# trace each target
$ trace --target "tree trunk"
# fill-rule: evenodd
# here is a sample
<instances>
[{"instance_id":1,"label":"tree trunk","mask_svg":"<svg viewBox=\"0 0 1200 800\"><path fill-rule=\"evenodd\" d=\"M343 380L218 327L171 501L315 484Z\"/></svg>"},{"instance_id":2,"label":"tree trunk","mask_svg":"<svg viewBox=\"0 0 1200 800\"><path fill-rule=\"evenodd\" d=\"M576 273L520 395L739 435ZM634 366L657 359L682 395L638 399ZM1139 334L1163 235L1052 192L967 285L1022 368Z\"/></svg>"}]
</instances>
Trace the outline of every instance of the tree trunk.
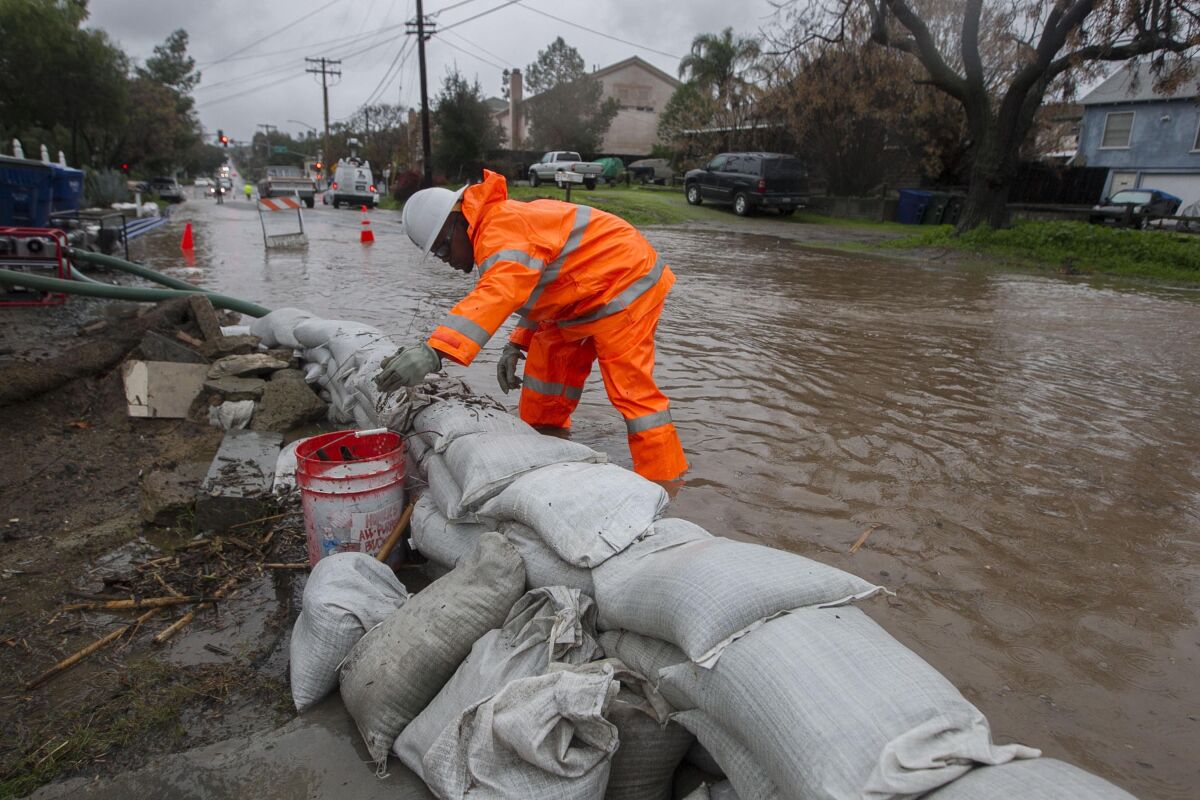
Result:
<instances>
[{"instance_id":1,"label":"tree trunk","mask_svg":"<svg viewBox=\"0 0 1200 800\"><path fill-rule=\"evenodd\" d=\"M993 228L1004 227L1007 223L1007 203L1017 161L1017 152L1022 138L1006 135L1004 126L998 126L990 120L985 125L970 127L978 132L970 171L967 196L955 228L955 235L986 225Z\"/></svg>"}]
</instances>

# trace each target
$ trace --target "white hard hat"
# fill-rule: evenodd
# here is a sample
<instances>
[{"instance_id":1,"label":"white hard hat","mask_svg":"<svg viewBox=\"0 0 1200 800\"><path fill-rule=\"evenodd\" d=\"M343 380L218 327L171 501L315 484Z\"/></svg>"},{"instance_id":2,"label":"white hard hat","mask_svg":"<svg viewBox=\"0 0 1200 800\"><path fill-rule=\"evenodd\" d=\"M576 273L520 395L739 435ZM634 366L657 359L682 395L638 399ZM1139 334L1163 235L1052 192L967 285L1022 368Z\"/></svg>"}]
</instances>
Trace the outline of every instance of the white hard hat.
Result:
<instances>
[{"instance_id":1,"label":"white hard hat","mask_svg":"<svg viewBox=\"0 0 1200 800\"><path fill-rule=\"evenodd\" d=\"M420 250L423 256L428 254L434 245L436 237L465 190L465 186L455 192L444 188L427 188L414 193L406 202L403 208L402 222L408 237Z\"/></svg>"}]
</instances>

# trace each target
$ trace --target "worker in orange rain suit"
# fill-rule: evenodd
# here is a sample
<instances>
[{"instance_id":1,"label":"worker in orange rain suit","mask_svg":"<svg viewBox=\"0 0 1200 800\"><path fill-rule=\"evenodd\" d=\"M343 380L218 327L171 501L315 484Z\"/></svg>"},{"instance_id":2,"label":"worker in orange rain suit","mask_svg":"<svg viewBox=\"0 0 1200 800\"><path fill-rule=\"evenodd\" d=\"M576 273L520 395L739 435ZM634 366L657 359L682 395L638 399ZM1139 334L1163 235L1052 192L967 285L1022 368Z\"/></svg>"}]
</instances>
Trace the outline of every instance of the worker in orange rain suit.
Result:
<instances>
[{"instance_id":1,"label":"worker in orange rain suit","mask_svg":"<svg viewBox=\"0 0 1200 800\"><path fill-rule=\"evenodd\" d=\"M497 372L502 390L521 387L520 418L533 425L568 428L594 360L598 360L609 399L624 417L635 470L651 480L673 480L688 467L669 409L669 401L653 381L655 331L674 275L635 228L614 215L589 207L553 200L509 201L504 177L485 169L483 182L455 192L437 187L417 192L404 206L404 226L413 243L465 273L479 267L478 284L452 309L423 346L403 348L383 363L375 382L383 392L416 384L441 367L442 357L466 366L513 312L519 313L519 322L502 354ZM516 376L517 362L528 351L523 381Z\"/></svg>"}]
</instances>

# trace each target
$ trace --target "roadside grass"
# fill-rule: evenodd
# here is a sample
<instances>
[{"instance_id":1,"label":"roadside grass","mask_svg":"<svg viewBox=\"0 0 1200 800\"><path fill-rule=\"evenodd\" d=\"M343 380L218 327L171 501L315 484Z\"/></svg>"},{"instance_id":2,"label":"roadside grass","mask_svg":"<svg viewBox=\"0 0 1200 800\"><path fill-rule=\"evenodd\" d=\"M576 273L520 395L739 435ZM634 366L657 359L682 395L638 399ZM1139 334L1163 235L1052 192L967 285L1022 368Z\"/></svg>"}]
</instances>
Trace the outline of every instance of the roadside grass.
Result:
<instances>
[{"instance_id":1,"label":"roadside grass","mask_svg":"<svg viewBox=\"0 0 1200 800\"><path fill-rule=\"evenodd\" d=\"M666 225L711 219L720 214L718 210L701 206L689 206L681 192L672 192L638 186L601 186L589 191L581 186L571 188L571 201L597 208L619 216L634 225ZM538 187L509 185L509 196L514 199L526 201L540 199L565 200L566 192L549 183Z\"/></svg>"},{"instance_id":2,"label":"roadside grass","mask_svg":"<svg viewBox=\"0 0 1200 800\"><path fill-rule=\"evenodd\" d=\"M1092 272L1192 283L1200 282L1200 237L1168 231L1144 231L1114 228L1074 221L1030 221L1018 223L1010 229L980 228L955 237L951 226L930 227L906 237L877 245L886 249L942 248L998 257L1028 266L1065 273Z\"/></svg>"}]
</instances>

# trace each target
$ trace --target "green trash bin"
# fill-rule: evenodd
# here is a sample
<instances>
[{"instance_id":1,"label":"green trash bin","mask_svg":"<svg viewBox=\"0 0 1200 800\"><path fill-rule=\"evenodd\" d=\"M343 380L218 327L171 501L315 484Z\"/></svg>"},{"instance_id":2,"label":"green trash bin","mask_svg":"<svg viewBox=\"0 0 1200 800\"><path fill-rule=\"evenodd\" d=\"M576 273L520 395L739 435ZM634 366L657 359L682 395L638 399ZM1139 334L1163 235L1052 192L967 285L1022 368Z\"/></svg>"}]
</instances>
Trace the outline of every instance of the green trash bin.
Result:
<instances>
[{"instance_id":1,"label":"green trash bin","mask_svg":"<svg viewBox=\"0 0 1200 800\"><path fill-rule=\"evenodd\" d=\"M945 215L950 202L951 196L949 192L931 192L931 196L925 210L921 220L921 224L942 224Z\"/></svg>"}]
</instances>

